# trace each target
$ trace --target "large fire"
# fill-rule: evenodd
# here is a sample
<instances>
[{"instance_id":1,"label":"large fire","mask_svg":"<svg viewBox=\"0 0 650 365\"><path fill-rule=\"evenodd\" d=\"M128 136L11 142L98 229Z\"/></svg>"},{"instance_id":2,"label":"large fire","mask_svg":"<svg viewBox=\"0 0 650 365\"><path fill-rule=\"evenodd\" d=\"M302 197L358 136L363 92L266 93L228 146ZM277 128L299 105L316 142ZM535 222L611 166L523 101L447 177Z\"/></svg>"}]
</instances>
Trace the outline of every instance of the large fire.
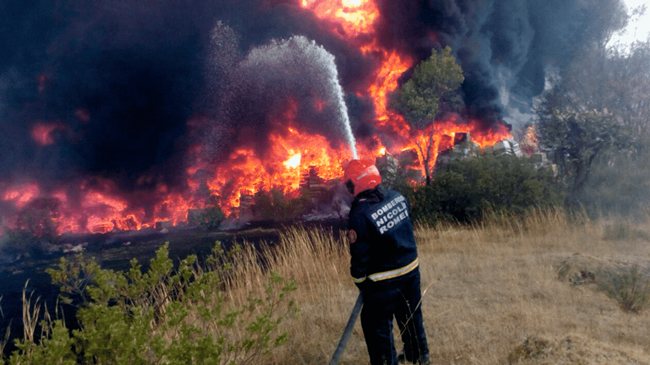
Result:
<instances>
[{"instance_id":1,"label":"large fire","mask_svg":"<svg viewBox=\"0 0 650 365\"><path fill-rule=\"evenodd\" d=\"M158 186L155 193L161 203L153 207L136 207L117 194L118 190L110 181L96 179L91 183L82 180L75 193L75 205L71 202L70 194L62 190L49 194L58 201L58 213L55 218L59 232L107 232L114 229L131 230L152 226L158 221L171 221L173 225L186 221L188 209L201 209L206 201L196 199L202 189L219 196L221 208L228 214L236 214L243 195L250 195L275 188L289 194L297 192L302 178L306 172L315 171L321 179L328 180L339 178L342 173L341 167L353 157L349 146L332 145L326 137L301 130L299 124L294 122L297 101L290 99L276 129L269 136L271 151L262 157L257 154L254 147L244 145L232 152L227 160L219 162L218 166L205 166L197 162L186 170L188 193L171 192L165 185ZM384 134L393 136L389 147L375 137L367 147L363 142L356 146L360 158L373 159L386 153L396 154L409 149L417 151L415 140L426 137L431 131L425 131L423 135L416 135L402 117L387 109L387 95L398 87L398 78L415 64L415 60L392 49L385 49L377 44L375 29L380 13L374 0L301 0L300 5L331 27L331 32L361 51L364 56L374 58L379 67L374 71L374 79L365 90L355 90L358 96L373 100L376 117L376 128ZM439 151L449 149L456 133L470 133L473 141L482 147L493 144L509 136L506 128L484 131L478 121L460 123L453 117L446 121L437 122L433 128L434 143L433 160ZM35 182L23 182L8 186L0 186L0 199L13 205L18 213L41 196L42 190ZM42 145L54 144L53 132L63 127L56 123L36 123L32 131L33 140ZM316 110L322 110L323 105L317 106ZM84 122L90 117L84 114ZM202 146L195 146L195 150L200 150Z\"/></svg>"},{"instance_id":2,"label":"large fire","mask_svg":"<svg viewBox=\"0 0 650 365\"><path fill-rule=\"evenodd\" d=\"M379 11L374 1L368 0L301 0L301 7L312 10L320 19L330 21L333 25L335 31L342 36L348 38L353 38L359 35L371 33L374 31L374 24L379 16Z\"/></svg>"}]
</instances>

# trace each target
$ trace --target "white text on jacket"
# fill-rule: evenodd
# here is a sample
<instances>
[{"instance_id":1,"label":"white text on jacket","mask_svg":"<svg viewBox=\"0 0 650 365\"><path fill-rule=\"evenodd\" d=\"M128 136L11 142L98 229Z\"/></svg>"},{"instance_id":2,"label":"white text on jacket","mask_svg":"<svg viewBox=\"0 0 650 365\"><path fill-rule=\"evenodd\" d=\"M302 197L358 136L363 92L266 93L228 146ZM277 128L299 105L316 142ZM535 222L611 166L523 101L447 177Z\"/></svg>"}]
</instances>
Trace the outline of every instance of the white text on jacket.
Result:
<instances>
[{"instance_id":1,"label":"white text on jacket","mask_svg":"<svg viewBox=\"0 0 650 365\"><path fill-rule=\"evenodd\" d=\"M408 217L407 205L403 196L398 196L372 213L371 216L379 230L380 234L382 234L386 232Z\"/></svg>"}]
</instances>

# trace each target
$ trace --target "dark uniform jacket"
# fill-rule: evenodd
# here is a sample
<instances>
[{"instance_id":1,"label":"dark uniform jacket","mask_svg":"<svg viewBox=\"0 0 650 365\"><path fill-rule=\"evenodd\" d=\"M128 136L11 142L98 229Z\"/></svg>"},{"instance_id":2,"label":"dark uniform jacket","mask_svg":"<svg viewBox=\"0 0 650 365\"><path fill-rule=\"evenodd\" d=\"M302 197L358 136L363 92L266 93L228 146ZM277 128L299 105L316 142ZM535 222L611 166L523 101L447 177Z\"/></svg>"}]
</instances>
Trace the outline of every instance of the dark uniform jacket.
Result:
<instances>
[{"instance_id":1,"label":"dark uniform jacket","mask_svg":"<svg viewBox=\"0 0 650 365\"><path fill-rule=\"evenodd\" d=\"M388 190L379 185L374 189L365 191L358 194L352 204L348 222L351 259L351 274L358 287L362 290L373 290L389 284L392 280L406 275L415 271L418 266L418 258L409 209L409 203L404 196L393 190Z\"/></svg>"}]
</instances>

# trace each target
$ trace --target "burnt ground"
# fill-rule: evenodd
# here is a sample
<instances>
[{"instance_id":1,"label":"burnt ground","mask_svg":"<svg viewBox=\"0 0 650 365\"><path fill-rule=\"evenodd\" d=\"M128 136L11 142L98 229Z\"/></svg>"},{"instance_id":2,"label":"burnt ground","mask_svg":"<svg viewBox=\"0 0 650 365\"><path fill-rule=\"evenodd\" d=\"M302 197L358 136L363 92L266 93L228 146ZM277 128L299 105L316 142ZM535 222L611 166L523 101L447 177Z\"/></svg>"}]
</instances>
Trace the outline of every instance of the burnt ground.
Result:
<instances>
[{"instance_id":1,"label":"burnt ground","mask_svg":"<svg viewBox=\"0 0 650 365\"><path fill-rule=\"evenodd\" d=\"M251 222L243 227L232 230L208 230L196 228L172 228L168 230L150 230L116 232L97 234L66 235L61 237L61 242L77 245L85 243L84 256L93 257L102 268L116 270L129 270L131 259L136 258L145 270L151 258L155 257L155 251L165 243L169 241L169 255L176 263L191 254L196 254L199 258L208 256L218 240L228 249L235 243L244 243L254 245L275 245L279 240L279 234L289 226L270 222ZM11 339L4 350L6 355L15 350L13 339L22 337L22 295L25 288L28 297L33 292L32 303L39 297L39 303L44 304L50 313L54 314L59 288L52 284L46 269L54 267L62 257L73 257L74 253L57 253L36 257L24 258L11 263L0 265L0 315L0 341L4 340L7 326L11 329ZM332 228L335 233L342 227L339 220L301 223L300 226ZM75 327L75 314L71 306L59 306L59 312L63 310L68 328Z\"/></svg>"}]
</instances>

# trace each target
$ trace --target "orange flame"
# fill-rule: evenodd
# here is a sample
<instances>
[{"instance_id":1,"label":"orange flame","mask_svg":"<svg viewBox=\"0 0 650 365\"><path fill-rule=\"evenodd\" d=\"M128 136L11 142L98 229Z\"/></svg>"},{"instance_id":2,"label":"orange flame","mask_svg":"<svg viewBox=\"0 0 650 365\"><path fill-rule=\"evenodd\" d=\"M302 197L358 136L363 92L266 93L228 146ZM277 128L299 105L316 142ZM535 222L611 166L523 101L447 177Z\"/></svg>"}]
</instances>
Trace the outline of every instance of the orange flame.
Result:
<instances>
[{"instance_id":1,"label":"orange flame","mask_svg":"<svg viewBox=\"0 0 650 365\"><path fill-rule=\"evenodd\" d=\"M537 131L536 124L532 123L523 130L524 135L520 144L522 151L529 156L538 151L539 149L539 144L540 140Z\"/></svg>"},{"instance_id":2,"label":"orange flame","mask_svg":"<svg viewBox=\"0 0 650 365\"><path fill-rule=\"evenodd\" d=\"M301 6L314 12L318 18L331 22L340 26L336 31L342 36L353 37L362 34L374 31L374 24L379 16L378 8L374 2L370 0L301 0Z\"/></svg>"},{"instance_id":3,"label":"orange flame","mask_svg":"<svg viewBox=\"0 0 650 365\"><path fill-rule=\"evenodd\" d=\"M207 200L204 189L218 196L219 204L226 214L236 214L243 196L275 188L287 193L297 193L305 176L314 170L323 181L340 178L343 166L352 158L350 148L333 144L326 137L301 130L296 119L298 105L296 100L288 100L285 112L279 115L275 130L269 134L269 150L261 157L255 146L241 145L215 167L198 159L186 169L188 191L184 193L175 192L163 185L158 186L154 193L156 197L163 197L156 206L146 209L129 206L128 200L119 196L113 183L101 180L94 184L80 183L81 199L69 199L65 192L60 191L49 194L59 200L58 213L54 214L60 233L68 231L104 233L115 229L128 230L152 227L159 221L169 221L176 225L186 221L189 209L204 208ZM370 159L389 153L414 150L422 165L423 158L415 142L425 142L432 131L433 139L431 162L435 162L438 153L452 147L457 133L470 133L471 139L482 148L510 136L505 126L490 130L483 130L479 121L459 122L457 116L436 123L426 131L413 131L402 116L391 111L387 105L387 98L398 86L398 81L402 74L413 66L416 61L411 56L383 47L379 44L375 28L381 15L375 0L301 0L299 4L331 27L331 31L358 49L366 57L371 57L379 65L372 75L372 80L364 90L354 90L359 97L372 99L376 115L375 128L383 135L391 138L387 148L377 135L367 139L357 146L359 158ZM0 188L0 198L19 210L42 194L41 188L35 183ZM31 131L33 140L44 146L55 142L52 132L63 126L56 123L37 123ZM84 123L91 121L87 110L80 109L74 113ZM325 105L323 100L315 100L315 110L323 110ZM202 122L197 119L186 122L190 128ZM202 146L196 146L190 151L199 156Z\"/></svg>"},{"instance_id":4,"label":"orange flame","mask_svg":"<svg viewBox=\"0 0 650 365\"><path fill-rule=\"evenodd\" d=\"M254 194L259 191L267 191L273 188L277 188L286 193L299 189L303 174L307 173L311 167L317 167L319 177L328 180L338 178L342 173L341 166L352 157L347 148L332 147L329 141L323 136L305 133L289 127L285 133L275 132L269 136L271 151L262 158L251 149L239 149L230 154L228 161L220 164L217 168L213 178L208 183L210 190L220 192L223 206L228 213L234 212L233 208L239 206L241 194ZM371 154L366 149L362 149L362 154Z\"/></svg>"},{"instance_id":5,"label":"orange flame","mask_svg":"<svg viewBox=\"0 0 650 365\"><path fill-rule=\"evenodd\" d=\"M402 116L391 111L387 106L387 96L398 87L398 79L406 71L414 65L414 61L410 56L400 54L393 50L385 49L378 45L374 26L380 16L375 1L367 0L344 1L340 0L319 1L301 0L302 6L313 11L317 17L333 23L345 31L336 31L340 36L355 44L360 38L366 41L357 46L367 56L374 57L381 65L374 75L374 80L366 90L358 92L358 97L369 95L373 101L376 116L376 126L383 132L392 136L393 140L392 152L397 153L406 150L413 150L417 152L421 166L423 159L421 152L417 147L417 141L422 146L426 144L433 128L433 142L431 148L431 161L435 162L439 152L453 147L453 141L456 133L470 133L472 140L482 148L495 143L510 136L505 126L501 125L495 130L483 130L477 120L466 123L458 123L455 116L446 121L436 121L435 125L424 131L413 131ZM341 8L364 15L364 22L359 22L353 17L341 16ZM385 148L380 150L375 156L382 155L386 152ZM437 37L434 33L430 37Z\"/></svg>"}]
</instances>

